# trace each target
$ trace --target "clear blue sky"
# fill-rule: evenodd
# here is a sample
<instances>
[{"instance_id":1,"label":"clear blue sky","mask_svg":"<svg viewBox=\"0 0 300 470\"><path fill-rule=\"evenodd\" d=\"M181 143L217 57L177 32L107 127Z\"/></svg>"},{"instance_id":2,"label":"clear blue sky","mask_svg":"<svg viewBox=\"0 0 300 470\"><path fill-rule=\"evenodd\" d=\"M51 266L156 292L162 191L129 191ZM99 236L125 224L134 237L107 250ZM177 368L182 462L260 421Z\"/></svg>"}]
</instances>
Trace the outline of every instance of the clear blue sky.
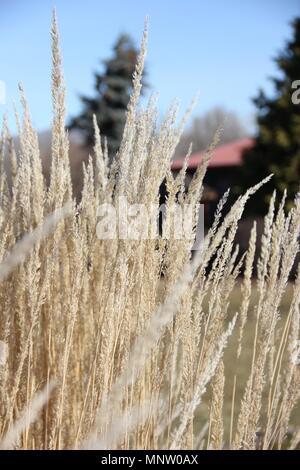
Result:
<instances>
[{"instance_id":1,"label":"clear blue sky","mask_svg":"<svg viewBox=\"0 0 300 470\"><path fill-rule=\"evenodd\" d=\"M50 37L49 32L52 7L56 6L59 22L67 88L68 115L77 113L80 108L78 94L91 94L93 90L93 70L99 68L100 59L108 58L112 46L118 34L124 31L130 33L138 43L140 39L145 15L150 16L150 31L147 61L148 79L153 91L158 91L160 112L165 111L172 98L179 97L184 109L196 92L200 90L200 100L195 113L199 114L217 105L222 105L239 113L243 119L248 119L255 111L251 101L258 88L272 89L267 78L277 72L272 59L290 36L289 22L300 13L300 0L142 0L55 0L0 0L0 55L1 59L0 78L6 85L6 105L0 105L0 115L5 109L9 112L11 128L15 129L12 117L12 102L18 99L17 82L22 81L25 87L34 123L40 131L48 128L51 120L50 81Z\"/></svg>"}]
</instances>

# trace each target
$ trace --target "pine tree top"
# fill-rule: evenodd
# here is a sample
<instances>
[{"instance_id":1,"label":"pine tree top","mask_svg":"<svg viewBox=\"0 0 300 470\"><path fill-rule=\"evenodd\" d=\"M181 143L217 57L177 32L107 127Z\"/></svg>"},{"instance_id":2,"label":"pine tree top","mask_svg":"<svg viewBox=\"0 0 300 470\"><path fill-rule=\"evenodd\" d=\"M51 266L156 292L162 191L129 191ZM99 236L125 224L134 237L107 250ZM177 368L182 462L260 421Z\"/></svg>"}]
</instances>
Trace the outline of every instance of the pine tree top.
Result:
<instances>
[{"instance_id":1,"label":"pine tree top","mask_svg":"<svg viewBox=\"0 0 300 470\"><path fill-rule=\"evenodd\" d=\"M244 166L242 170L243 189L271 173L275 174L270 183L263 188L264 194L262 198L253 198L251 211L255 213L265 213L269 201L273 190L276 189L279 196L283 196L285 188L288 188L287 199L287 205L291 204L294 197L299 188L300 172L300 104L295 104L292 98L295 81L300 79L300 18L296 18L292 24L292 38L287 42L285 47L275 59L280 75L271 79L274 86L274 92L272 96L267 96L261 89L257 97L253 100L257 108L257 120L258 128L255 147L244 154Z\"/></svg>"},{"instance_id":2,"label":"pine tree top","mask_svg":"<svg viewBox=\"0 0 300 470\"><path fill-rule=\"evenodd\" d=\"M120 145L126 117L126 111L132 89L132 79L138 55L138 51L132 38L127 34L123 33L118 37L116 42L113 47L113 53L111 58L102 61L103 67L103 71L94 73L94 87L95 93L92 98L84 96L80 97L82 104L82 112L71 120L69 125L69 129L77 129L82 133L86 146L94 144L94 138L93 115L95 115L103 139L106 138L109 155L111 160L116 153Z\"/></svg>"}]
</instances>

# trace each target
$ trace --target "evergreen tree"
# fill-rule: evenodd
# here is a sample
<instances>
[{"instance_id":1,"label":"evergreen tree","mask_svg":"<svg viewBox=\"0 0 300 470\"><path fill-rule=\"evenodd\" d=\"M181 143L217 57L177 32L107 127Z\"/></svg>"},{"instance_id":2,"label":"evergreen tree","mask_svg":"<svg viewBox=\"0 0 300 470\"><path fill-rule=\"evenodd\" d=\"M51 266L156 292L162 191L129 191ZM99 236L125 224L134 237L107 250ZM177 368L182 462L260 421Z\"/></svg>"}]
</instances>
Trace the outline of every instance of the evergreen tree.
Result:
<instances>
[{"instance_id":1,"label":"evergreen tree","mask_svg":"<svg viewBox=\"0 0 300 470\"><path fill-rule=\"evenodd\" d=\"M69 129L76 129L82 132L86 145L92 145L94 141L93 114L95 114L102 136L107 139L108 151L111 159L118 151L121 140L126 117L126 111L132 89L132 77L136 64L138 52L130 36L122 34L118 39L113 49L114 53L111 59L103 61L104 67L103 74L95 73L95 89L96 93L94 98L81 96L83 107L82 111L80 115L72 119L69 125Z\"/></svg>"},{"instance_id":2,"label":"evergreen tree","mask_svg":"<svg viewBox=\"0 0 300 470\"><path fill-rule=\"evenodd\" d=\"M295 82L300 79L300 18L293 20L293 38L287 44L285 49L275 60L281 73L280 77L272 79L275 89L275 93L273 97L268 98L262 90L254 101L258 111L257 121L258 125L258 131L254 148L245 152L242 173L243 190L271 173L275 174L270 183L263 187L250 203L250 210L254 213L265 213L272 192L275 188L280 197L287 188L287 204L291 206L291 201L299 188L300 178L300 105L299 101L300 94L298 88L300 84Z\"/></svg>"}]
</instances>

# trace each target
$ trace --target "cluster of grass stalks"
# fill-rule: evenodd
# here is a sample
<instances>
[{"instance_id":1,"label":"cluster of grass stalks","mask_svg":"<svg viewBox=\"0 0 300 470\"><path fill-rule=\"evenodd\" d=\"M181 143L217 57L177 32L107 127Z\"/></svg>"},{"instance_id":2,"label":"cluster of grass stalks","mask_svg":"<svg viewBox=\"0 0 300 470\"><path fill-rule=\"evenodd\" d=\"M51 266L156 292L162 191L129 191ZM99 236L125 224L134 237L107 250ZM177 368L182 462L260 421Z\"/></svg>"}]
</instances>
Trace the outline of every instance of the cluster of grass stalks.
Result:
<instances>
[{"instance_id":1,"label":"cluster of grass stalks","mask_svg":"<svg viewBox=\"0 0 300 470\"><path fill-rule=\"evenodd\" d=\"M265 223L255 282L252 275L256 243L256 226L251 230L247 254L240 256L234 242L237 227L247 201L263 182L238 199L223 218L222 211L227 195L220 201L214 222L199 250L191 257L192 241L171 239L123 240L99 240L96 232L98 207L104 202L113 204L123 195L130 204L159 205L159 187L165 179L167 186L166 223L171 223L171 207L173 203L190 204L197 210L203 189L203 181L213 146L209 150L186 192L184 184L186 165L175 180L170 169L170 162L185 121L176 125L177 105L173 106L161 124L157 125L157 113L154 99L144 110L138 107L147 35L146 27L134 78L134 89L129 106L121 148L112 166L108 167L106 150L95 121L96 142L93 156L84 169L84 185L80 203L73 200L68 151L68 136L65 129L65 91L61 68L57 23L54 15L52 30L53 52L52 88L53 106L52 160L50 183L46 184L42 171L37 135L32 125L24 91L20 88L24 119L17 118L20 136L20 150L17 156L6 122L3 127L1 141L2 167L0 183L1 262L0 267L0 444L2 448L29 449L117 448L126 449L248 449L296 448L300 439L300 420L287 440L289 423L300 394L299 306L300 298L300 275L295 280L286 313L282 313L282 301L298 248L300 224L300 196L296 197L294 208L285 215L283 199L276 211L274 195ZM239 362L243 357L250 302L255 327L243 390L237 394L240 385ZM227 370L234 368L230 416L225 415L224 395L227 384ZM235 330L234 355L227 364L225 352L229 336ZM232 294L237 284L241 286L241 300L232 316ZM2 168L5 157L11 162L9 179ZM252 288L254 281L256 285L253 300Z\"/></svg>"}]
</instances>

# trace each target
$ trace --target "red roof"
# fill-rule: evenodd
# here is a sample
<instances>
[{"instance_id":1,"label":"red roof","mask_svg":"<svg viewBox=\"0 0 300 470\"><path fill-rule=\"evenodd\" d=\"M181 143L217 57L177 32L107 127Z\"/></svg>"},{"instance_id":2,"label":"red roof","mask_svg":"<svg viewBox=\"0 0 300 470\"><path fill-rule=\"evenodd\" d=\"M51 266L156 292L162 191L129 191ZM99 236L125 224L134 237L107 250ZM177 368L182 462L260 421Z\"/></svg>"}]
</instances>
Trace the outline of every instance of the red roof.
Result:
<instances>
[{"instance_id":1,"label":"red roof","mask_svg":"<svg viewBox=\"0 0 300 470\"><path fill-rule=\"evenodd\" d=\"M210 160L209 167L216 167L239 166L242 164L242 155L244 150L252 148L254 145L254 139L248 138L245 138L238 140L216 147ZM199 152L191 155L189 161L188 168L192 169L198 167L202 161L204 152ZM179 170L182 168L184 160L183 159L173 160L172 166L172 170Z\"/></svg>"}]
</instances>

